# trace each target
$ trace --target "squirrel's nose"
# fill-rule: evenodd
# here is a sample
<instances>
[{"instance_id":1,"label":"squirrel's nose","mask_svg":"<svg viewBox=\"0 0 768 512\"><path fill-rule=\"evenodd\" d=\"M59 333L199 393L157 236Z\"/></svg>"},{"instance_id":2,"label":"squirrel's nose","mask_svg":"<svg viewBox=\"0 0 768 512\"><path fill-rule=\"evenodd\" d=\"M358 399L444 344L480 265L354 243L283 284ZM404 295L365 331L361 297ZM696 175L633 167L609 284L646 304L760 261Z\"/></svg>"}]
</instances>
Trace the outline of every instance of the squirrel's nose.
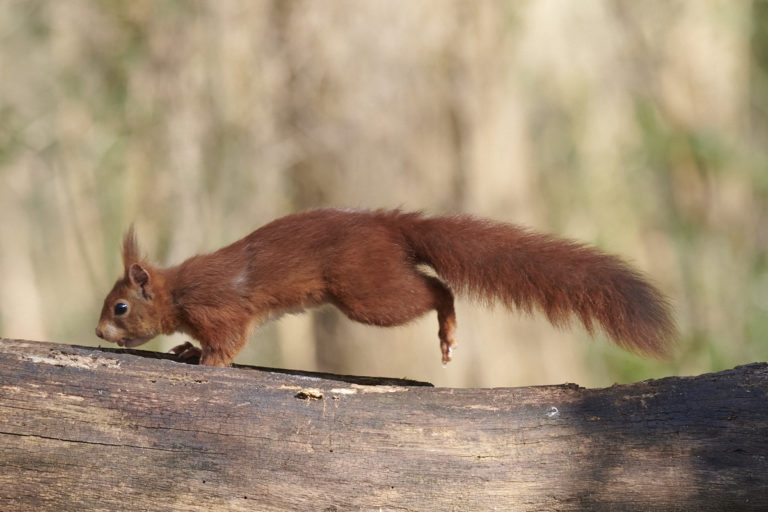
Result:
<instances>
[{"instance_id":1,"label":"squirrel's nose","mask_svg":"<svg viewBox=\"0 0 768 512\"><path fill-rule=\"evenodd\" d=\"M95 333L97 337L104 339L103 333L98 326L95 330Z\"/></svg>"}]
</instances>

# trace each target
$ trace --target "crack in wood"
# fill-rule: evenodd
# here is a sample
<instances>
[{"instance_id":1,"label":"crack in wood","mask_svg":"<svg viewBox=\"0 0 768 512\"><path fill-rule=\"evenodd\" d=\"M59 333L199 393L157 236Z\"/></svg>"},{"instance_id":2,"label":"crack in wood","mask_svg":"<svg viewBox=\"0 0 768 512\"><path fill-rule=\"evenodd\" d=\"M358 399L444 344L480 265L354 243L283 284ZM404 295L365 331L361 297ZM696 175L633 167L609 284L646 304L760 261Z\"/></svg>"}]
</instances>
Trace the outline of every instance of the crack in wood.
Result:
<instances>
[{"instance_id":1,"label":"crack in wood","mask_svg":"<svg viewBox=\"0 0 768 512\"><path fill-rule=\"evenodd\" d=\"M167 448L134 445L119 443L110 443L73 439L68 439L57 437L40 435L38 434L28 434L12 432L6 432L0 431L0 435L5 435L24 438L32 438L41 439L66 443L73 443L100 446L122 448L130 448L142 450L161 451L167 452L182 453L193 452L190 450L182 450ZM205 452L212 455L223 455L223 453L215 452Z\"/></svg>"}]
</instances>

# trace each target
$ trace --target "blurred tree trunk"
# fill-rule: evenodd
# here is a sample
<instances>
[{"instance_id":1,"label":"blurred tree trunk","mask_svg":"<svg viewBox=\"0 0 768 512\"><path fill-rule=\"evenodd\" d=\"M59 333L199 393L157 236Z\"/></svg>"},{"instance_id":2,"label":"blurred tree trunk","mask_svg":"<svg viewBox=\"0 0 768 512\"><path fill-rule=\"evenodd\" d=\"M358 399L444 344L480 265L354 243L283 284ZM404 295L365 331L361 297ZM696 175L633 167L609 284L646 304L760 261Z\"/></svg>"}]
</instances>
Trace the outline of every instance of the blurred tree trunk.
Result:
<instances>
[{"instance_id":1,"label":"blurred tree trunk","mask_svg":"<svg viewBox=\"0 0 768 512\"><path fill-rule=\"evenodd\" d=\"M768 172L768 159L764 152L768 138L768 0L753 0L752 5L752 32L750 42L750 88L749 92L751 148L756 156L760 154L760 161L756 162L758 175L765 176ZM768 225L764 222L757 222L755 234L753 238L756 245L756 253L761 255L756 264L755 275L765 275L768 270ZM756 214L758 219L768 219L768 182L762 180L762 186L754 187L754 192L757 197L756 205L759 210Z\"/></svg>"},{"instance_id":2,"label":"blurred tree trunk","mask_svg":"<svg viewBox=\"0 0 768 512\"><path fill-rule=\"evenodd\" d=\"M752 141L758 148L763 148L768 137L768 0L753 0L752 5L752 31L750 41L750 87L749 91L750 109L750 118Z\"/></svg>"},{"instance_id":3,"label":"blurred tree trunk","mask_svg":"<svg viewBox=\"0 0 768 512\"><path fill-rule=\"evenodd\" d=\"M296 16L301 17L302 0L273 0L271 12L276 46L280 53L285 75L285 86L277 97L280 106L278 126L284 139L293 142L293 161L287 170L285 187L289 192L290 209L295 212L326 205L333 197L337 169L333 162L329 161L327 152L312 138L311 127L313 114L325 88L311 80L317 74L310 71L314 60L296 54L293 47L292 37L297 33ZM332 370L347 367L345 344L338 342L346 338L339 333L340 312L325 307L324 309L310 311L314 341L317 367Z\"/></svg>"}]
</instances>

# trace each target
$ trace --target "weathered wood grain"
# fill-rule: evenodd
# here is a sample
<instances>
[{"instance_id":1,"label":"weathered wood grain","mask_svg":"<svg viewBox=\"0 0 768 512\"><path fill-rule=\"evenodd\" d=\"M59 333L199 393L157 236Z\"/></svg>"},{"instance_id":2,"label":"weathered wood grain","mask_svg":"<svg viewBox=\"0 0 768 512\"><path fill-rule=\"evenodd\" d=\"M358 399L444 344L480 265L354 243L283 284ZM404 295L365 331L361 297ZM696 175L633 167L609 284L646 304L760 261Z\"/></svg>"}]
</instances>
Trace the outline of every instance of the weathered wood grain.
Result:
<instances>
[{"instance_id":1,"label":"weathered wood grain","mask_svg":"<svg viewBox=\"0 0 768 512\"><path fill-rule=\"evenodd\" d=\"M191 510L515 510L768 510L768 365L755 364L716 374L659 380L602 389L584 389L574 385L503 389L453 389L411 385L391 379L380 385L360 385L348 379L239 368L206 368L117 351L0 339L0 510Z\"/></svg>"}]
</instances>

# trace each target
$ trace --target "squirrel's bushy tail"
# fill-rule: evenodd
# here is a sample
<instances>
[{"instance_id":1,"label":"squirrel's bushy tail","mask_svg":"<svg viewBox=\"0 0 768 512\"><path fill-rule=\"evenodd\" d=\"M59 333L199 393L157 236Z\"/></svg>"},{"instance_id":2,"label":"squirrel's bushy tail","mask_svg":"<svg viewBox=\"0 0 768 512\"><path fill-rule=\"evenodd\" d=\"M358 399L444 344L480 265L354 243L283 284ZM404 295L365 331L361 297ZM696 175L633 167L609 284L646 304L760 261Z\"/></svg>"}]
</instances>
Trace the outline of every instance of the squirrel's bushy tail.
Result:
<instances>
[{"instance_id":1,"label":"squirrel's bushy tail","mask_svg":"<svg viewBox=\"0 0 768 512\"><path fill-rule=\"evenodd\" d=\"M499 300L510 308L515 307L527 312L540 309L554 326L564 326L575 314L591 334L598 324L618 345L631 351L656 356L664 356L669 352L676 330L668 300L638 272L616 257L572 241L530 231L514 225L478 219L469 216L427 217L406 214L401 216L400 225L417 262L431 265L440 277L457 292L482 301Z\"/></svg>"}]
</instances>

